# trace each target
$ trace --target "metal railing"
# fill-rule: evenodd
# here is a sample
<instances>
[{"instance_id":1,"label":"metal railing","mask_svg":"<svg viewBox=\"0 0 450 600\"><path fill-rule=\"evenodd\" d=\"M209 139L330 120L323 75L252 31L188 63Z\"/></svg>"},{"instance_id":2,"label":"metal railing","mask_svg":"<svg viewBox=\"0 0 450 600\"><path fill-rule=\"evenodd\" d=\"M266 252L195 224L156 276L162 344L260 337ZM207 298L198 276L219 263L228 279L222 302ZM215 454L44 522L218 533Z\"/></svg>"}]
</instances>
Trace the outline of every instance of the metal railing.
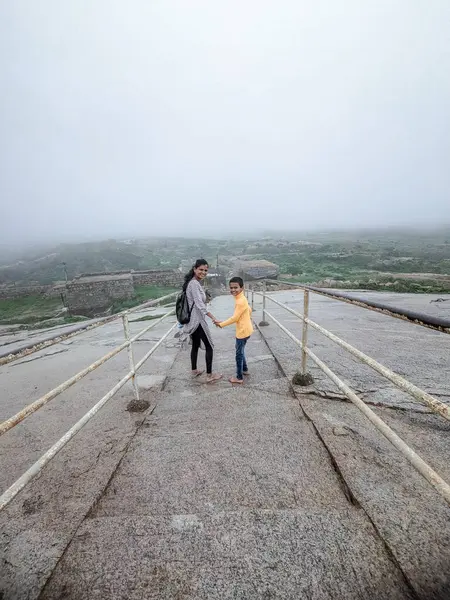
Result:
<instances>
[{"instance_id":1,"label":"metal railing","mask_svg":"<svg viewBox=\"0 0 450 600\"><path fill-rule=\"evenodd\" d=\"M396 386L409 394L437 414L450 421L450 407L419 388L396 373L360 351L313 321L309 317L309 307L310 289L303 288L303 299L304 311L303 315L267 294L266 288L262 293L252 290L252 304L254 304L254 295L262 296L263 306L262 321L260 325L267 324L267 317L273 322L293 341L301 347L301 374L307 381L307 358L309 357L322 372L335 383L342 392L405 457L444 498L450 505L450 486L373 411L364 403L350 387L346 384L322 361L316 356L308 346L308 327L311 327L349 352L360 361L373 369L390 381ZM298 339L266 309L267 299L297 317L303 322L302 339ZM314 381L309 376L310 382Z\"/></svg>"},{"instance_id":2,"label":"metal railing","mask_svg":"<svg viewBox=\"0 0 450 600\"><path fill-rule=\"evenodd\" d=\"M308 290L322 296L361 307L373 311L377 312L418 325L445 333L450 334L450 319L443 317L434 315L434 316L407 309L400 309L384 303L371 300L364 299L347 293L334 290L333 291L308 285L277 280L266 279L267 283L292 287L298 289Z\"/></svg>"},{"instance_id":3,"label":"metal railing","mask_svg":"<svg viewBox=\"0 0 450 600\"><path fill-rule=\"evenodd\" d=\"M151 300L129 309L127 309L116 314L99 318L94 320L90 320L86 323L81 323L75 326L70 326L70 332L59 331L56 335L51 334L50 336L32 344L23 346L11 351L0 355L0 366L2 366L46 348L89 331L95 328L100 327L131 313L159 304L165 301L173 299L177 296L178 292L174 292L157 299Z\"/></svg>"},{"instance_id":4,"label":"metal railing","mask_svg":"<svg viewBox=\"0 0 450 600\"><path fill-rule=\"evenodd\" d=\"M169 335L176 326L175 322L170 328L136 364L134 357L133 344L147 332L165 319L175 314L175 310L171 310L160 318L153 320L151 324L132 337L130 337L129 321L128 317L129 313L160 303L176 295L175 293L159 299L119 313L115 318L122 318L125 341L113 350L29 405L24 408L16 414L0 424L0 435L5 433L46 404L122 351L127 347L130 371L105 395L61 438L43 455L12 485L0 496L0 511L33 479L41 472L44 467L98 412L127 382L131 379L135 399L139 402L139 391L137 379L137 372ZM104 325L111 320L100 323Z\"/></svg>"}]
</instances>

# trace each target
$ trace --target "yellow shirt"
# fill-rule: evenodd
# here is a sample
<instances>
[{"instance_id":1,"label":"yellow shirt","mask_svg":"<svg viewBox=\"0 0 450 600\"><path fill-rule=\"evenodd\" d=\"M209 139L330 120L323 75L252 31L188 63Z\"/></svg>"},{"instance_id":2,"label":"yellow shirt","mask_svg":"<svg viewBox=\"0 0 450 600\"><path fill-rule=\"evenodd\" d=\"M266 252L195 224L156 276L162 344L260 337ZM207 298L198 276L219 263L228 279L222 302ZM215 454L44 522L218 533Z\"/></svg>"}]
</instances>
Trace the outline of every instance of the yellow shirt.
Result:
<instances>
[{"instance_id":1,"label":"yellow shirt","mask_svg":"<svg viewBox=\"0 0 450 600\"><path fill-rule=\"evenodd\" d=\"M235 297L235 310L232 317L218 324L222 328L236 323L236 338L241 339L249 337L253 332L253 328L251 320L251 309L243 292L236 296Z\"/></svg>"}]
</instances>

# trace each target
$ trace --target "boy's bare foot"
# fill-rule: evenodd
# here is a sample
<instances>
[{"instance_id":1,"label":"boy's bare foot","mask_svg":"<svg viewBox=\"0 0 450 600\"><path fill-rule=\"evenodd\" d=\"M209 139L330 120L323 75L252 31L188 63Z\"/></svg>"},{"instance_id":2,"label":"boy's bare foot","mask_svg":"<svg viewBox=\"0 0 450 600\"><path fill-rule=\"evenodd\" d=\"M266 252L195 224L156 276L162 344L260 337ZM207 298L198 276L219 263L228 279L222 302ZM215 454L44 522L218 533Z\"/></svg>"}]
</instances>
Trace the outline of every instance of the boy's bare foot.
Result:
<instances>
[{"instance_id":1,"label":"boy's bare foot","mask_svg":"<svg viewBox=\"0 0 450 600\"><path fill-rule=\"evenodd\" d=\"M199 370L197 369L192 371L192 377L194 378L198 377L204 373L204 371L203 370Z\"/></svg>"},{"instance_id":2,"label":"boy's bare foot","mask_svg":"<svg viewBox=\"0 0 450 600\"><path fill-rule=\"evenodd\" d=\"M233 377L229 379L230 383L235 384L242 384L244 383L243 379L239 379L235 377Z\"/></svg>"},{"instance_id":3,"label":"boy's bare foot","mask_svg":"<svg viewBox=\"0 0 450 600\"><path fill-rule=\"evenodd\" d=\"M212 383L220 380L224 376L221 374L216 374L218 373L214 374L207 375L206 379L206 383Z\"/></svg>"}]
</instances>

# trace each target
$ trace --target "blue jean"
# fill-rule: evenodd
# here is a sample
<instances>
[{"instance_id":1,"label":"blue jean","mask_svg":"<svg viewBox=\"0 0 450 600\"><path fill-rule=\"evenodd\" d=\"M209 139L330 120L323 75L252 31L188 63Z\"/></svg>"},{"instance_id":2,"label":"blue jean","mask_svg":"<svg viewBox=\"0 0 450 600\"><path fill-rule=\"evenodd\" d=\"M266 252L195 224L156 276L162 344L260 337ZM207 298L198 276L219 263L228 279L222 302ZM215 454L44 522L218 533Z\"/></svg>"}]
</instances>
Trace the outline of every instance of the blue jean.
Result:
<instances>
[{"instance_id":1,"label":"blue jean","mask_svg":"<svg viewBox=\"0 0 450 600\"><path fill-rule=\"evenodd\" d=\"M248 370L245 354L245 347L249 337L241 339L236 338L236 367L237 371L236 378L242 381L243 377L243 372Z\"/></svg>"}]
</instances>

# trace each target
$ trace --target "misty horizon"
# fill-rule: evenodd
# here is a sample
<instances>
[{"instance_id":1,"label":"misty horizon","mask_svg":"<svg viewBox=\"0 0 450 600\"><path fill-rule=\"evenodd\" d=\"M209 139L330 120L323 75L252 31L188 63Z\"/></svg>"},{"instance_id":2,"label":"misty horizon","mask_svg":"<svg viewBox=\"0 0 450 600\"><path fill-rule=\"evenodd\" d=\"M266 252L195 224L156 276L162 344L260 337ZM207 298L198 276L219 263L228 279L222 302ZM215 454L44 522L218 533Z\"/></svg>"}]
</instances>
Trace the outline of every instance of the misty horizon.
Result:
<instances>
[{"instance_id":1,"label":"misty horizon","mask_svg":"<svg viewBox=\"0 0 450 600\"><path fill-rule=\"evenodd\" d=\"M450 224L450 37L450 4L444 0L414 6L405 0L368 2L322 0L312 4L301 0L225 2L167 0L122 2L66 3L48 0L38 3L27 1L0 6L0 131L0 244L24 245L150 237L208 237L258 235L265 230L295 232L398 228L426 228Z\"/></svg>"},{"instance_id":2,"label":"misty horizon","mask_svg":"<svg viewBox=\"0 0 450 600\"><path fill-rule=\"evenodd\" d=\"M105 237L91 236L76 236L57 239L49 239L38 241L20 242L14 241L7 243L0 239L0 263L1 261L1 253L11 255L18 259L30 252L34 254L35 252L57 250L62 246L70 246L103 244L109 242L119 243L128 241L139 242L149 242L157 240L164 240L172 243L179 240L192 241L259 241L263 239L269 239L280 240L285 239L301 241L317 240L323 236L340 236L348 234L349 238L357 234L363 239L381 236L383 237L390 236L394 239L399 236L407 236L416 235L418 239L433 234L450 236L450 223L446 224L425 226L407 226L363 227L327 229L322 228L303 230L269 230L257 230L240 233L225 233L221 235L194 234L178 236L174 235L133 235L124 233Z\"/></svg>"}]
</instances>

